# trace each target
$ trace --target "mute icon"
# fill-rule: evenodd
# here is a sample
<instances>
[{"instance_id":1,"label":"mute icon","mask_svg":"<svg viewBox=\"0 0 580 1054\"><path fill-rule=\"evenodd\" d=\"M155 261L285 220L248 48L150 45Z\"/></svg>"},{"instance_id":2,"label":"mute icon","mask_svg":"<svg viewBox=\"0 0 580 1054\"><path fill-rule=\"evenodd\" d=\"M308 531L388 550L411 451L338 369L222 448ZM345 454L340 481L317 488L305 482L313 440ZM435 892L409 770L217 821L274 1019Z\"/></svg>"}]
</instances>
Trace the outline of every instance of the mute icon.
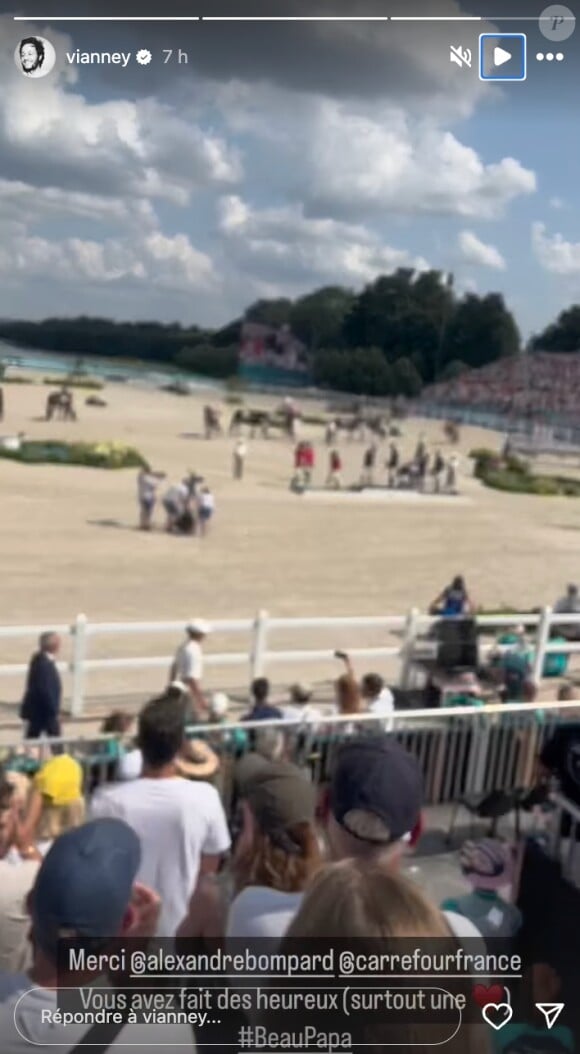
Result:
<instances>
[{"instance_id":1,"label":"mute icon","mask_svg":"<svg viewBox=\"0 0 580 1054\"><path fill-rule=\"evenodd\" d=\"M548 1030L552 1029L559 1017L564 1007L565 1003L535 1003L536 1007L544 1017Z\"/></svg>"}]
</instances>

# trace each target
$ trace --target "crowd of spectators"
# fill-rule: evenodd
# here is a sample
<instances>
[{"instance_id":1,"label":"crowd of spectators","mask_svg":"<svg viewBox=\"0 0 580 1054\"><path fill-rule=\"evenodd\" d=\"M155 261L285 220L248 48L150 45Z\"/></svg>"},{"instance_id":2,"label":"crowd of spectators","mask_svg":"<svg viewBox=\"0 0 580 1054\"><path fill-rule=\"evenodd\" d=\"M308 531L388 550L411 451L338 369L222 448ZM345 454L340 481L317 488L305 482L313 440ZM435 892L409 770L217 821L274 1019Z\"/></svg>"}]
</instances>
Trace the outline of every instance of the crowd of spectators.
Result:
<instances>
[{"instance_id":1,"label":"crowd of spectators","mask_svg":"<svg viewBox=\"0 0 580 1054\"><path fill-rule=\"evenodd\" d=\"M142 707L137 719L117 710L104 719L105 763L98 781L58 745L32 777L6 766L0 774L0 1035L5 1050L21 1052L28 1043L72 1049L88 1039L82 1030L42 1025L70 978L57 969L57 943L63 936L100 943L116 936L217 942L225 948L269 939L281 948L297 937L435 937L452 942L517 936L524 920L510 897L517 883L514 845L494 837L464 845L456 861L465 888L439 903L428 885L414 880L412 862L425 829L423 764L393 737L395 696L378 673L357 674L347 652L335 652L342 669L334 683L334 700L325 707L313 704L310 686L296 683L285 700L275 696L267 678L259 677L251 684L249 709L230 727L230 701L224 693L206 694L203 687L203 644L212 628L200 619L191 619L172 666L168 689ZM580 722L563 720L542 747L537 776L544 793L555 776L569 800L580 807ZM22 716L37 731L45 713L53 729L60 726L56 698L58 637L44 633L30 667ZM535 656L522 626L497 638L487 666L508 700L529 698ZM190 1027L124 1024L118 1042L160 1048L177 1043L196 1049ZM470 617L476 608L464 580L458 575L435 600L431 611L443 620ZM334 722L341 734L315 778L302 749L304 729L322 733ZM492 1050L486 1029L464 1032L458 1050ZM562 616L580 611L578 589L572 584L553 607ZM209 723L203 738L189 739L187 729L192 721ZM568 683L559 689L559 699L575 701L579 691ZM14 1011L32 987L33 998L26 997L15 1034ZM226 767L233 789L226 802L222 781ZM82 984L99 984L99 971L87 971ZM370 1030L371 1043L389 1042L380 1031ZM478 689L470 684L464 692L478 701ZM396 1042L410 1041L403 1029Z\"/></svg>"},{"instance_id":2,"label":"crowd of spectators","mask_svg":"<svg viewBox=\"0 0 580 1054\"><path fill-rule=\"evenodd\" d=\"M569 424L577 424L579 417L578 407L580 396L580 357L575 355L536 352L501 360L480 369L467 371L452 380L435 385L425 393L425 398L430 402L474 408L520 417L532 416L539 418L556 415Z\"/></svg>"},{"instance_id":3,"label":"crowd of spectators","mask_svg":"<svg viewBox=\"0 0 580 1054\"><path fill-rule=\"evenodd\" d=\"M81 766L65 753L53 755L32 779L7 770L0 778L0 1027L6 1050L22 1050L24 1043L61 1044L69 1050L82 1040L82 1031L42 1028L42 1012L56 1005L59 987L66 987L67 977L57 970L57 942L63 936L95 940L117 936L168 937L249 945L266 937L282 946L297 937L437 937L451 942L516 936L522 923L519 911L502 893L514 882L515 858L510 844L492 839L464 846L458 864L471 889L438 905L413 879L409 868L422 824L424 789L420 761L384 732L384 720L373 721L365 733L355 726L341 741L324 785L316 786L308 769L290 761L285 730L255 717L255 710L268 706L269 684L263 680L253 686L252 725L245 751L234 761L235 808L228 818L216 785L219 758L208 743L185 738L191 695L174 686L145 705L138 716L136 742L129 755L111 751L112 764L139 752L140 774L130 780L119 763L112 778L89 794L86 808ZM566 792L580 804L580 724L562 725L542 751L543 775L564 775ZM366 675L359 686L347 657L343 657L346 668L337 685L337 709L348 699L347 714L378 703L377 718L385 718L380 700L385 689L377 675ZM126 1024L119 1042L162 1046L179 1042L195 1049L191 1030L180 1026L149 1027ZM485 1029L467 1031L458 1050L492 1050ZM32 986L36 993L19 1019L20 1034L14 1035L13 1010ZM106 723L123 737L131 730L121 714L114 714ZM293 706L308 706L306 686L295 686ZM98 983L96 973L89 972L82 983Z\"/></svg>"}]
</instances>

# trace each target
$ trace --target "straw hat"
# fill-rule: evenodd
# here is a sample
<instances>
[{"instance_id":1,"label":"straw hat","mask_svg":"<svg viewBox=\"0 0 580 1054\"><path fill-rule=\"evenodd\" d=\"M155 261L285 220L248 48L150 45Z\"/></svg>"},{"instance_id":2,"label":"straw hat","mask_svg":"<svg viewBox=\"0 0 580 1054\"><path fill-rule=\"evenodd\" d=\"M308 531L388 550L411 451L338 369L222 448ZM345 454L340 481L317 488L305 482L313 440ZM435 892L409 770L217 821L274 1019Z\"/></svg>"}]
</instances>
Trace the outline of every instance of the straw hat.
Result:
<instances>
[{"instance_id":1,"label":"straw hat","mask_svg":"<svg viewBox=\"0 0 580 1054\"><path fill-rule=\"evenodd\" d=\"M203 740L193 739L185 743L180 754L176 760L176 767L181 775L190 779L209 779L218 771L220 762L218 756Z\"/></svg>"}]
</instances>

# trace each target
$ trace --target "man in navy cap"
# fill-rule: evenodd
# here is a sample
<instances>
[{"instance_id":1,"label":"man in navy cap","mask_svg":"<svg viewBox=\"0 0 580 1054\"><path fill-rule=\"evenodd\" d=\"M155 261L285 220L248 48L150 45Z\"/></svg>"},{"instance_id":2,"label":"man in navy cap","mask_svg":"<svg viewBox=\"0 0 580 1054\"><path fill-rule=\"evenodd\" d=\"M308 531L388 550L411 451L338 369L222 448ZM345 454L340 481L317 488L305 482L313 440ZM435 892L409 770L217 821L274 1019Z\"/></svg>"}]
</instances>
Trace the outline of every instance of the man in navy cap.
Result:
<instances>
[{"instance_id":1,"label":"man in navy cap","mask_svg":"<svg viewBox=\"0 0 580 1054\"><path fill-rule=\"evenodd\" d=\"M399 863L411 834L420 817L423 800L423 779L417 760L395 742L383 735L361 737L347 741L337 754L326 801L323 806L329 850L334 859L357 856L371 857L378 854L395 864Z\"/></svg>"},{"instance_id":2,"label":"man in navy cap","mask_svg":"<svg viewBox=\"0 0 580 1054\"><path fill-rule=\"evenodd\" d=\"M42 863L28 901L31 926L32 965L27 975L0 974L0 1037L3 1054L14 1054L34 1049L67 1051L86 1041L90 1027L85 1023L63 1025L50 1019L57 1008L59 990L93 985L104 972L67 970L59 954L59 942L66 938L87 951L106 953L116 938L148 938L155 932L160 909L160 898L148 888L135 882L141 859L139 838L125 822L115 819L99 819L69 831L56 840ZM130 1024L118 1029L109 1040L145 1048L155 1054L171 1044L185 1044L195 1050L190 1025Z\"/></svg>"},{"instance_id":3,"label":"man in navy cap","mask_svg":"<svg viewBox=\"0 0 580 1054\"><path fill-rule=\"evenodd\" d=\"M416 758L386 735L359 737L347 741L337 754L329 791L323 806L327 840L331 856L336 860L354 857L377 860L389 869L399 869L402 865L414 832L420 823L424 792L422 771ZM481 938L479 931L469 920L452 911L444 911L446 921L457 938Z\"/></svg>"}]
</instances>

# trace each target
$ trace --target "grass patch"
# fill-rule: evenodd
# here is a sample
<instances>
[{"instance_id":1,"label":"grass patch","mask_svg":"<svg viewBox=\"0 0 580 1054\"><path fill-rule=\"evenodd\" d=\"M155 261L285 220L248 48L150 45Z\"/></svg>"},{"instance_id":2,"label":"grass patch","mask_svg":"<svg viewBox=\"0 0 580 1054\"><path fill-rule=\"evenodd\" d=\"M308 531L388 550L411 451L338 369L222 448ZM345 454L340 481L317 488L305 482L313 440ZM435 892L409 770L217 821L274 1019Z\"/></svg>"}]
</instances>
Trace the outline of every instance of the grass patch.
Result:
<instances>
[{"instance_id":1,"label":"grass patch","mask_svg":"<svg viewBox=\"0 0 580 1054\"><path fill-rule=\"evenodd\" d=\"M475 460L475 476L487 486L500 491L549 497L563 496L570 497L580 497L580 480L565 477L534 474L526 461L512 455L504 457L496 452L480 448L471 452L470 457Z\"/></svg>"},{"instance_id":2,"label":"grass patch","mask_svg":"<svg viewBox=\"0 0 580 1054\"><path fill-rule=\"evenodd\" d=\"M115 469L149 467L138 450L120 443L93 443L83 442L71 443L47 440L22 441L20 450L8 450L0 447L0 457L26 464L57 464L83 466L94 468Z\"/></svg>"},{"instance_id":3,"label":"grass patch","mask_svg":"<svg viewBox=\"0 0 580 1054\"><path fill-rule=\"evenodd\" d=\"M32 378L21 376L5 376L0 378L0 385L31 385L35 384L35 380Z\"/></svg>"},{"instance_id":4,"label":"grass patch","mask_svg":"<svg viewBox=\"0 0 580 1054\"><path fill-rule=\"evenodd\" d=\"M78 376L71 375L63 378L46 377L42 380L44 385L60 388L64 387L99 391L104 388L104 383L96 378L86 377L82 375Z\"/></svg>"}]
</instances>

